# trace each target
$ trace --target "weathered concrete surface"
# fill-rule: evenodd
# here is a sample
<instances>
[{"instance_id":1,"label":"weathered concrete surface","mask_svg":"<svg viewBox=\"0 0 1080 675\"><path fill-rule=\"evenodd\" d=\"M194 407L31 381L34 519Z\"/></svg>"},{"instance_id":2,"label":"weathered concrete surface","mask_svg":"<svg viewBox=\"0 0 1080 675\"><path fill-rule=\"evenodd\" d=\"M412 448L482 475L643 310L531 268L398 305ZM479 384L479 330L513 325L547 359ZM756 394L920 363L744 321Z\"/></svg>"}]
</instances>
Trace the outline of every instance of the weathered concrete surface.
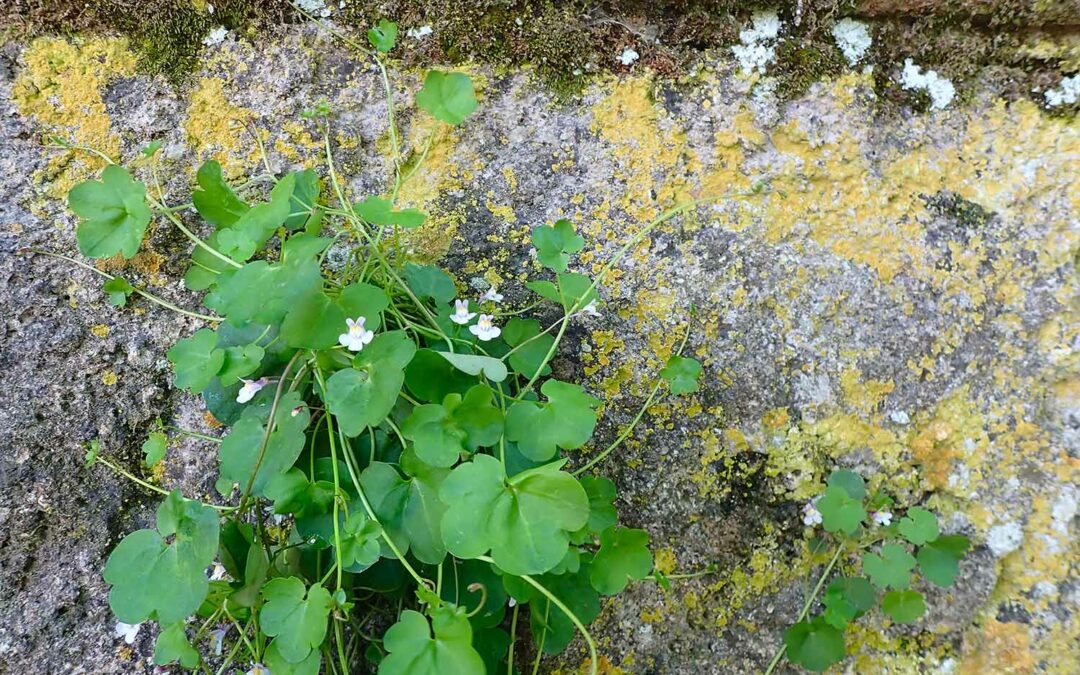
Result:
<instances>
[{"instance_id":1,"label":"weathered concrete surface","mask_svg":"<svg viewBox=\"0 0 1080 675\"><path fill-rule=\"evenodd\" d=\"M597 83L578 104L559 106L527 74L478 73L482 106L462 129L450 131L412 112L413 75L397 79L405 140L413 151L435 136L425 167L405 186L405 196L435 216L411 243L418 257L443 258L465 290L483 276L516 301L525 298L522 281L537 270L526 249L529 226L569 216L588 237L581 268L595 272L636 229L679 201L768 186L761 194L709 204L665 224L620 265L602 291L604 316L576 326L558 370L564 376L586 376L590 389L608 400L596 446L603 447L630 417L672 346L690 329L690 350L706 363L705 391L688 402L658 404L608 469L620 485L622 519L651 532L664 571L691 572L717 562L720 572L663 590L643 583L608 604L596 627L608 663L634 673L743 673L762 668L800 606L803 579L818 562L807 554L797 507L835 465L854 468L912 504L923 501L945 514L946 530L967 533L977 544L954 591L933 594L929 621L903 629L870 616L849 642L851 672L1071 672L1078 660L1076 505L1080 424L1075 275L1078 228L1080 136L1075 120L1048 115L1028 100L1005 104L990 73L967 104L931 114L879 115L868 76L855 73L814 86L804 98L780 106L762 85L738 75L727 53L708 55L701 70L679 87L657 86L646 76ZM117 537L149 520L155 500L101 468L82 468L83 444L97 436L110 456L138 471L138 445L156 415L188 428L206 426L195 403L169 390L164 350L196 325L138 300L124 311L108 307L93 274L50 259L14 255L24 245L75 254L73 222L60 197L98 166L38 144L52 130L123 156L145 172L137 150L150 139L163 139L169 200L186 201L196 163L216 155L233 178L259 169L256 145L234 119L262 130L275 170L318 164L319 130L298 115L322 96L332 102L338 162L358 195L381 190L386 176L384 105L374 73L309 27L291 29L270 45L230 41L207 52L200 77L182 93L138 74L122 41L42 41L5 47L0 75L0 293L4 306L0 400L0 672L134 672L153 647L147 630L130 650L114 637L99 568ZM124 271L180 305L196 306L179 285L188 246L176 232L159 223L144 253ZM215 474L212 449L189 444L169 450L160 484L206 495ZM548 672L576 670L584 653L578 644Z\"/></svg>"}]
</instances>

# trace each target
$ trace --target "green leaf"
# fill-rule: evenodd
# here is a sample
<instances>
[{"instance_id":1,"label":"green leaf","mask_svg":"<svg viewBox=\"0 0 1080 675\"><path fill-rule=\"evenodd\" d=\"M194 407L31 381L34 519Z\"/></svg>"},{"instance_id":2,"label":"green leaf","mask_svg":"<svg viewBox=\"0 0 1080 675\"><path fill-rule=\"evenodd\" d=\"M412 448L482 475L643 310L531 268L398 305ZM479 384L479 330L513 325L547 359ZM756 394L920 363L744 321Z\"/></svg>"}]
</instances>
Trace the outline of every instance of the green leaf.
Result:
<instances>
[{"instance_id":1,"label":"green leaf","mask_svg":"<svg viewBox=\"0 0 1080 675\"><path fill-rule=\"evenodd\" d=\"M207 297L206 304L227 316L230 323L238 327L252 321L265 325L279 323L289 310L298 305L302 299L321 288L322 282L317 261L312 257L304 259L297 258L273 265L261 260L246 264L239 270L222 273L218 278L216 294Z\"/></svg>"},{"instance_id":2,"label":"green leaf","mask_svg":"<svg viewBox=\"0 0 1080 675\"><path fill-rule=\"evenodd\" d=\"M196 209L203 218L214 225L219 229L231 226L251 208L235 194L224 179L220 164L215 160L207 160L198 170L196 177L199 188L192 193L192 201Z\"/></svg>"},{"instance_id":3,"label":"green leaf","mask_svg":"<svg viewBox=\"0 0 1080 675\"><path fill-rule=\"evenodd\" d=\"M439 496L439 488L450 471L430 467L418 461L409 450L402 457L402 465L407 477L403 479L392 465L376 461L362 472L360 482L380 522L403 554L411 550L416 558L425 564L439 564L445 557L446 551L441 532L441 525L446 506ZM385 555L393 555L388 549Z\"/></svg>"},{"instance_id":4,"label":"green leaf","mask_svg":"<svg viewBox=\"0 0 1080 675\"><path fill-rule=\"evenodd\" d=\"M432 610L432 621L430 627L426 618L418 612L411 610L403 611L398 620L384 635L383 647L390 653L379 663L378 675L475 675L485 672L483 660L472 646L472 627L461 610L445 605Z\"/></svg>"},{"instance_id":5,"label":"green leaf","mask_svg":"<svg viewBox=\"0 0 1080 675\"><path fill-rule=\"evenodd\" d=\"M416 96L417 105L437 119L456 126L461 124L475 109L477 104L472 83L469 77L461 73L433 70L428 72L421 90Z\"/></svg>"},{"instance_id":6,"label":"green leaf","mask_svg":"<svg viewBox=\"0 0 1080 675\"><path fill-rule=\"evenodd\" d=\"M922 616L926 610L924 599L922 594L916 591L906 591L892 590L884 594L882 602L882 611L898 623L912 623Z\"/></svg>"},{"instance_id":7,"label":"green leaf","mask_svg":"<svg viewBox=\"0 0 1080 675\"><path fill-rule=\"evenodd\" d=\"M940 534L936 516L930 511L917 507L908 509L907 514L898 524L897 529L902 536L914 545L919 546L936 540Z\"/></svg>"},{"instance_id":8,"label":"green leaf","mask_svg":"<svg viewBox=\"0 0 1080 675\"><path fill-rule=\"evenodd\" d=\"M174 367L175 375L174 386L188 389L193 393L199 393L208 386L225 362L225 350L217 348L218 336L213 330L203 328L190 337L179 341L167 352L167 357Z\"/></svg>"},{"instance_id":9,"label":"green leaf","mask_svg":"<svg viewBox=\"0 0 1080 675\"><path fill-rule=\"evenodd\" d=\"M613 503L616 496L616 489L614 483L605 477L587 475L582 476L579 480L588 497L589 503L589 518L585 527L588 532L599 534L615 524L617 520L617 513Z\"/></svg>"},{"instance_id":10,"label":"green leaf","mask_svg":"<svg viewBox=\"0 0 1080 675\"><path fill-rule=\"evenodd\" d=\"M115 277L103 283L103 291L107 293L109 297L109 303L118 307L122 307L126 305L128 297L133 293L135 289L128 281L121 277Z\"/></svg>"},{"instance_id":11,"label":"green leaf","mask_svg":"<svg viewBox=\"0 0 1080 675\"><path fill-rule=\"evenodd\" d=\"M875 586L883 589L889 587L896 589L906 589L910 582L910 573L917 561L900 545L889 541L882 546L881 555L867 552L863 556L863 570L868 575Z\"/></svg>"},{"instance_id":12,"label":"green leaf","mask_svg":"<svg viewBox=\"0 0 1080 675\"><path fill-rule=\"evenodd\" d=\"M702 372L702 366L698 361L692 358L685 358L674 354L668 359L667 363L660 373L661 377L666 381L671 392L678 395L696 392L699 388L699 379Z\"/></svg>"},{"instance_id":13,"label":"green leaf","mask_svg":"<svg viewBox=\"0 0 1080 675\"><path fill-rule=\"evenodd\" d=\"M471 375L478 375L482 374L488 379L494 382L502 382L508 375L508 371L502 360L482 355L460 354L439 351L437 353L461 371Z\"/></svg>"},{"instance_id":14,"label":"green leaf","mask_svg":"<svg viewBox=\"0 0 1080 675\"><path fill-rule=\"evenodd\" d=\"M474 631L473 645L484 660L485 672L497 675L505 662L511 642L510 637L507 632L498 628L479 628Z\"/></svg>"},{"instance_id":15,"label":"green leaf","mask_svg":"<svg viewBox=\"0 0 1080 675\"><path fill-rule=\"evenodd\" d=\"M589 579L591 573L589 564L582 564L577 572L557 575L545 575L538 580L585 624L589 624L600 614L600 598L590 584ZM534 641L538 645L543 645L542 652L549 654L556 654L563 651L570 643L576 630L572 622L561 609L549 601L547 597L537 593L530 601L530 623Z\"/></svg>"},{"instance_id":16,"label":"green leaf","mask_svg":"<svg viewBox=\"0 0 1080 675\"><path fill-rule=\"evenodd\" d=\"M254 343L246 345L238 345L225 348L225 359L218 376L223 386L229 386L236 383L241 378L251 374L258 369L265 355L265 350L259 345Z\"/></svg>"},{"instance_id":17,"label":"green leaf","mask_svg":"<svg viewBox=\"0 0 1080 675\"><path fill-rule=\"evenodd\" d=\"M322 210L316 205L321 191L320 179L316 171L312 169L306 169L295 173L295 185L290 197L289 206L289 214L284 222L284 226L291 231L307 227L311 218L321 218Z\"/></svg>"},{"instance_id":18,"label":"green leaf","mask_svg":"<svg viewBox=\"0 0 1080 675\"><path fill-rule=\"evenodd\" d=\"M837 486L829 486L815 505L821 514L824 528L827 532L833 533L842 532L848 535L854 534L866 517L866 513L860 501L852 498L844 487Z\"/></svg>"},{"instance_id":19,"label":"green leaf","mask_svg":"<svg viewBox=\"0 0 1080 675\"><path fill-rule=\"evenodd\" d=\"M561 304L566 312L577 312L598 298L593 282L588 276L579 273L563 272L557 275L558 289Z\"/></svg>"},{"instance_id":20,"label":"green leaf","mask_svg":"<svg viewBox=\"0 0 1080 675\"><path fill-rule=\"evenodd\" d=\"M580 484L569 474L559 471L557 463L529 471L515 477L512 483L507 481L500 461L488 455L475 455L472 460L454 469L440 488L440 499L449 506L442 520L442 535L448 550L459 558L475 558L489 550L497 566L511 574L540 574L555 567L565 555L569 542L569 533L577 530L588 521L588 498Z\"/></svg>"},{"instance_id":21,"label":"green leaf","mask_svg":"<svg viewBox=\"0 0 1080 675\"><path fill-rule=\"evenodd\" d=\"M838 663L845 658L845 649L843 633L816 616L814 619L797 623L786 630L783 638L788 660L813 672L822 672L831 665Z\"/></svg>"},{"instance_id":22,"label":"green leaf","mask_svg":"<svg viewBox=\"0 0 1080 675\"><path fill-rule=\"evenodd\" d=\"M828 485L842 488L848 494L851 499L861 501L866 495L865 483L861 476L851 471L845 470L836 470L831 473L826 481Z\"/></svg>"},{"instance_id":23,"label":"green leaf","mask_svg":"<svg viewBox=\"0 0 1080 675\"><path fill-rule=\"evenodd\" d=\"M326 349L339 344L339 337L348 330L346 319L366 318L365 329L377 332L381 322L381 312L390 304L385 291L365 283L355 283L343 288L337 299L331 299L322 289L313 289L288 312L282 325L281 333L287 344L292 347L312 349Z\"/></svg>"},{"instance_id":24,"label":"green leaf","mask_svg":"<svg viewBox=\"0 0 1080 675\"><path fill-rule=\"evenodd\" d=\"M530 319L513 318L504 325L502 336L509 346L517 348L512 352L508 359L511 368L517 373L531 378L541 366L554 343L554 337L549 334L541 334L541 327L538 321ZM544 364L541 376L549 374L552 368Z\"/></svg>"},{"instance_id":25,"label":"green leaf","mask_svg":"<svg viewBox=\"0 0 1080 675\"><path fill-rule=\"evenodd\" d=\"M595 428L597 419L594 408L599 404L599 400L587 394L580 386L549 379L541 386L541 391L548 400L545 404L522 400L512 405L506 415L506 438L518 444L518 448L525 456L537 461L543 461L554 456L558 447L566 450L577 449L589 440Z\"/></svg>"},{"instance_id":26,"label":"green leaf","mask_svg":"<svg viewBox=\"0 0 1080 675\"><path fill-rule=\"evenodd\" d=\"M325 400L331 413L335 415L343 432L350 437L357 436L367 428L376 426L383 421L393 408L404 381L404 369L415 353L416 346L403 331L398 330L377 335L354 359L353 367L337 371L326 382Z\"/></svg>"},{"instance_id":27,"label":"green leaf","mask_svg":"<svg viewBox=\"0 0 1080 675\"><path fill-rule=\"evenodd\" d=\"M252 257L257 249L262 246L285 221L290 217L292 196L296 186L297 174L288 174L276 183L270 193L270 200L256 205L245 212L230 226L215 232L219 251L237 261L245 261Z\"/></svg>"},{"instance_id":28,"label":"green leaf","mask_svg":"<svg viewBox=\"0 0 1080 675\"><path fill-rule=\"evenodd\" d=\"M145 157L149 158L154 156L162 146L162 141L159 140L155 140L143 147L140 151Z\"/></svg>"},{"instance_id":29,"label":"green leaf","mask_svg":"<svg viewBox=\"0 0 1080 675\"><path fill-rule=\"evenodd\" d=\"M429 265L419 265L412 263L407 263L404 270L405 282L418 298L431 298L440 303L448 303L456 297L456 287L450 276L437 266Z\"/></svg>"},{"instance_id":30,"label":"green leaf","mask_svg":"<svg viewBox=\"0 0 1080 675\"><path fill-rule=\"evenodd\" d=\"M380 548L379 537L382 529L377 522L370 520L362 509L357 509L345 521L342 530L341 557L341 563L347 572L359 572L374 564L380 558Z\"/></svg>"},{"instance_id":31,"label":"green leaf","mask_svg":"<svg viewBox=\"0 0 1080 675\"><path fill-rule=\"evenodd\" d=\"M167 447L167 436L159 432L151 432L146 441L142 444L141 449L145 456L144 461L145 466L151 468L157 465L165 455Z\"/></svg>"},{"instance_id":32,"label":"green leaf","mask_svg":"<svg viewBox=\"0 0 1080 675\"><path fill-rule=\"evenodd\" d=\"M313 649L307 657L298 663L292 663L285 659L278 646L278 638L269 644L264 653L263 658L264 664L272 675L319 675L321 663L321 652L317 649Z\"/></svg>"},{"instance_id":33,"label":"green leaf","mask_svg":"<svg viewBox=\"0 0 1080 675\"><path fill-rule=\"evenodd\" d=\"M274 476L287 472L293 465L304 448L306 438L304 432L310 421L310 413L299 392L285 394L278 403L271 431L267 437L264 422L266 413L258 407L248 407L237 423L219 446L220 468L219 490L226 495L234 482L244 490L250 482L252 493L264 495L264 489Z\"/></svg>"},{"instance_id":34,"label":"green leaf","mask_svg":"<svg viewBox=\"0 0 1080 675\"><path fill-rule=\"evenodd\" d=\"M644 530L612 527L602 532L600 548L593 559L590 569L590 582L597 591L604 595L614 595L623 591L630 580L642 580L648 576L653 566L653 558L648 548L649 536Z\"/></svg>"},{"instance_id":35,"label":"green leaf","mask_svg":"<svg viewBox=\"0 0 1080 675\"><path fill-rule=\"evenodd\" d=\"M536 249L538 259L542 265L556 272L565 272L569 261L568 253L573 253L581 251L584 245L584 239L576 233L573 225L569 220L561 219L551 226L542 225L532 228L532 242Z\"/></svg>"},{"instance_id":36,"label":"green leaf","mask_svg":"<svg viewBox=\"0 0 1080 675\"><path fill-rule=\"evenodd\" d=\"M154 663L160 666L175 662L179 662L182 667L190 669L196 668L200 659L199 652L191 646L185 631L183 622L178 622L163 628L156 641L154 655Z\"/></svg>"},{"instance_id":37,"label":"green leaf","mask_svg":"<svg viewBox=\"0 0 1080 675\"><path fill-rule=\"evenodd\" d=\"M462 453L473 452L480 447L489 447L495 444L503 433L503 420L501 411L492 404L493 392L487 385L476 385L468 391L464 397L455 393L447 395L442 404L429 404L417 406L401 427L403 437L414 442L416 454L425 462L433 466L447 468L455 464Z\"/></svg>"},{"instance_id":38,"label":"green leaf","mask_svg":"<svg viewBox=\"0 0 1080 675\"><path fill-rule=\"evenodd\" d=\"M826 609L822 619L843 631L848 623L872 608L876 599L876 593L871 583L863 578L837 577L831 581L823 598Z\"/></svg>"},{"instance_id":39,"label":"green leaf","mask_svg":"<svg viewBox=\"0 0 1080 675\"><path fill-rule=\"evenodd\" d=\"M303 581L296 577L281 577L269 581L262 589L262 595L266 602L259 612L260 627L265 634L276 638L277 650L286 661L296 664L308 658L311 652L322 644L327 630L327 620L332 604L331 594L318 583L306 589Z\"/></svg>"},{"instance_id":40,"label":"green leaf","mask_svg":"<svg viewBox=\"0 0 1080 675\"><path fill-rule=\"evenodd\" d=\"M217 554L219 531L219 518L214 510L198 502L183 499L175 490L160 506L157 513L157 530L143 529L127 535L110 554L103 573L104 578L112 587L109 594L109 604L119 621L133 624L155 617L162 624L177 623L196 611L205 597L209 586L204 571Z\"/></svg>"},{"instance_id":41,"label":"green leaf","mask_svg":"<svg viewBox=\"0 0 1080 675\"><path fill-rule=\"evenodd\" d=\"M138 251L152 213L146 202L146 191L143 183L135 181L127 170L116 165L109 165L104 170L100 181L88 180L77 185L68 193L68 205L81 219L76 235L80 251L86 256L94 258L106 258L121 253L125 259L132 258Z\"/></svg>"},{"instance_id":42,"label":"green leaf","mask_svg":"<svg viewBox=\"0 0 1080 675\"><path fill-rule=\"evenodd\" d=\"M942 536L921 548L916 556L921 573L926 579L939 586L945 587L953 584L959 570L959 561L963 556L970 544L967 538L961 535Z\"/></svg>"},{"instance_id":43,"label":"green leaf","mask_svg":"<svg viewBox=\"0 0 1080 675\"><path fill-rule=\"evenodd\" d=\"M367 34L369 42L380 52L385 53L391 51L395 44L398 30L397 24L381 18L378 25L369 29Z\"/></svg>"},{"instance_id":44,"label":"green leaf","mask_svg":"<svg viewBox=\"0 0 1080 675\"><path fill-rule=\"evenodd\" d=\"M369 196L364 201L354 204L353 209L359 217L369 224L381 226L398 226L408 229L419 227L426 221L427 217L426 213L414 208L395 211L392 200Z\"/></svg>"},{"instance_id":45,"label":"green leaf","mask_svg":"<svg viewBox=\"0 0 1080 675\"><path fill-rule=\"evenodd\" d=\"M434 349L420 349L405 370L405 382L411 393L422 401L433 402L441 402L449 393L458 393L462 394L475 384L476 380L454 367Z\"/></svg>"}]
</instances>

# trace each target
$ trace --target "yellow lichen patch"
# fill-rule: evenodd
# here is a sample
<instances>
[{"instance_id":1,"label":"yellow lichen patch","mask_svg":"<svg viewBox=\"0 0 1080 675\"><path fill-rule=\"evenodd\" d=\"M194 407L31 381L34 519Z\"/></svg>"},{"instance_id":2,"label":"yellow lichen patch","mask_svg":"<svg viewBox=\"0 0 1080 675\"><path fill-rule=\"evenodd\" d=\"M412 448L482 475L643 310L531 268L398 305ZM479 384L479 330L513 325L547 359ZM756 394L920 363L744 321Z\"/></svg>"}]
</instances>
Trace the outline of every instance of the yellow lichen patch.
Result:
<instances>
[{"instance_id":1,"label":"yellow lichen patch","mask_svg":"<svg viewBox=\"0 0 1080 675\"><path fill-rule=\"evenodd\" d=\"M312 167L321 161L318 157L323 148L322 142L312 136L311 132L305 125L298 121L293 120L285 122L282 126L282 131L285 137L278 137L274 142L274 149L292 162L303 162L304 166ZM339 141L343 136L339 131L338 137ZM355 146L355 140L351 143Z\"/></svg>"},{"instance_id":2,"label":"yellow lichen patch","mask_svg":"<svg viewBox=\"0 0 1080 675\"><path fill-rule=\"evenodd\" d=\"M868 414L874 411L889 393L893 391L895 384L891 381L884 381L869 379L864 381L860 372L857 368L847 368L841 375L840 381L847 403L864 414Z\"/></svg>"},{"instance_id":3,"label":"yellow lichen patch","mask_svg":"<svg viewBox=\"0 0 1080 675\"><path fill-rule=\"evenodd\" d=\"M110 331L109 326L102 324L97 324L92 326L90 330L91 334L99 338L104 338L108 336Z\"/></svg>"},{"instance_id":4,"label":"yellow lichen patch","mask_svg":"<svg viewBox=\"0 0 1080 675\"><path fill-rule=\"evenodd\" d=\"M255 116L251 111L230 102L225 92L225 80L217 77L202 77L191 93L183 127L187 135L188 141L200 159L216 159L221 165L225 176L231 180L240 176L257 162L259 155L258 146L244 127Z\"/></svg>"},{"instance_id":5,"label":"yellow lichen patch","mask_svg":"<svg viewBox=\"0 0 1080 675\"><path fill-rule=\"evenodd\" d=\"M120 39L95 39L73 43L59 38L38 38L23 51L24 68L18 74L11 94L22 116L35 118L46 132L60 136L75 144L93 148L114 157L120 153L120 139L113 131L103 98L103 90L113 79L133 74L135 67L135 57L127 48L127 41ZM58 152L36 179L51 182L50 195L63 196L73 185L94 173L104 165L104 161L87 152Z\"/></svg>"},{"instance_id":6,"label":"yellow lichen patch","mask_svg":"<svg viewBox=\"0 0 1080 675\"><path fill-rule=\"evenodd\" d=\"M966 637L964 647L964 656L959 669L960 675L983 675L987 673L993 673L1001 675L1023 675L1034 672L1036 661L1030 649L1030 636L1027 630L1022 624L1000 622L992 618L987 620L980 631L973 631Z\"/></svg>"},{"instance_id":7,"label":"yellow lichen patch","mask_svg":"<svg viewBox=\"0 0 1080 675\"><path fill-rule=\"evenodd\" d=\"M161 287L169 282L168 276L161 274L161 268L165 261L164 255L148 248L144 241L143 246L135 256L130 259L126 259L120 254L111 257L97 260L95 264L97 268L110 273L118 274L128 269L133 270L143 276L148 284Z\"/></svg>"},{"instance_id":8,"label":"yellow lichen patch","mask_svg":"<svg viewBox=\"0 0 1080 675\"><path fill-rule=\"evenodd\" d=\"M656 570L664 574L671 574L675 571L677 564L676 556L674 550L670 547L663 547L655 551L655 557L654 566Z\"/></svg>"},{"instance_id":9,"label":"yellow lichen patch","mask_svg":"<svg viewBox=\"0 0 1080 675\"><path fill-rule=\"evenodd\" d=\"M118 376L111 370L106 370L101 377L101 381L104 385L108 386L112 386L116 384L118 380Z\"/></svg>"},{"instance_id":10,"label":"yellow lichen patch","mask_svg":"<svg viewBox=\"0 0 1080 675\"><path fill-rule=\"evenodd\" d=\"M912 440L910 446L915 461L921 465L922 476L935 489L947 488L957 460L963 459L970 474L962 487L964 496L976 489L979 481L979 470L989 442L986 431L985 419L968 396L968 390L964 386L941 401L930 418L922 424Z\"/></svg>"}]
</instances>

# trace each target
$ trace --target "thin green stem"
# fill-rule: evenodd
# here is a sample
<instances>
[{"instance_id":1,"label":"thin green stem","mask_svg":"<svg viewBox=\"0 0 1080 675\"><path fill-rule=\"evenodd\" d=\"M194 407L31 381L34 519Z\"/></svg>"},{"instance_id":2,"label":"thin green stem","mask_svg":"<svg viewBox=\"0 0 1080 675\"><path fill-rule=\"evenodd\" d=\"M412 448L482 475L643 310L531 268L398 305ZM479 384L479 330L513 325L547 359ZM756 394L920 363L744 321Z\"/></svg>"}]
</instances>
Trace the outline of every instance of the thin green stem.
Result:
<instances>
[{"instance_id":1,"label":"thin green stem","mask_svg":"<svg viewBox=\"0 0 1080 675\"><path fill-rule=\"evenodd\" d=\"M113 463L103 456L99 455L94 459L94 463L100 463L116 473L144 488L165 496L170 495L169 491L140 479L128 471ZM204 505L215 510L225 512L231 512L237 509L234 507L217 505L204 503Z\"/></svg>"},{"instance_id":2,"label":"thin green stem","mask_svg":"<svg viewBox=\"0 0 1080 675\"><path fill-rule=\"evenodd\" d=\"M219 260L237 269L241 268L243 265L223 254L219 251L208 244L187 228L175 214L163 204L148 195L147 200L156 210L159 213L164 216L197 246L203 249Z\"/></svg>"},{"instance_id":3,"label":"thin green stem","mask_svg":"<svg viewBox=\"0 0 1080 675\"><path fill-rule=\"evenodd\" d=\"M510 628L510 637L511 641L509 646L507 658L507 671L506 675L514 675L514 654L516 641L517 625L520 605L515 603L513 610Z\"/></svg>"}]
</instances>

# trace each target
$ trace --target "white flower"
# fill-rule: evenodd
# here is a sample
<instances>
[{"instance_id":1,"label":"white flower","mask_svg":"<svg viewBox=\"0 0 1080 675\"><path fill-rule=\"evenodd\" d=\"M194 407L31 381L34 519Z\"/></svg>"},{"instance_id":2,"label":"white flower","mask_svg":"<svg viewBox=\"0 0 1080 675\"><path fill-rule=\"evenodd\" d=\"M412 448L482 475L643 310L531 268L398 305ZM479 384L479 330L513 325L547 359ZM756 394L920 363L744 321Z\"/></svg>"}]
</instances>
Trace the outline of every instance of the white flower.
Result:
<instances>
[{"instance_id":1,"label":"white flower","mask_svg":"<svg viewBox=\"0 0 1080 675\"><path fill-rule=\"evenodd\" d=\"M511 608L515 607L517 605L517 601L514 597L510 597L508 602L508 606Z\"/></svg>"},{"instance_id":2,"label":"white flower","mask_svg":"<svg viewBox=\"0 0 1080 675\"><path fill-rule=\"evenodd\" d=\"M366 317L360 316L355 320L348 318L346 319L347 331L339 336L339 343L350 351L357 352L361 351L365 345L369 344L374 339L374 332L365 329Z\"/></svg>"},{"instance_id":3,"label":"white flower","mask_svg":"<svg viewBox=\"0 0 1080 675\"><path fill-rule=\"evenodd\" d=\"M121 622L117 622L114 631L116 637L122 637L125 643L129 645L133 644L141 628L142 623L134 624L129 624Z\"/></svg>"},{"instance_id":4,"label":"white flower","mask_svg":"<svg viewBox=\"0 0 1080 675\"><path fill-rule=\"evenodd\" d=\"M470 332L482 341L488 341L498 337L501 333L501 329L493 324L493 317L490 315L480 314L477 324L473 325L469 327Z\"/></svg>"},{"instance_id":5,"label":"white flower","mask_svg":"<svg viewBox=\"0 0 1080 675\"><path fill-rule=\"evenodd\" d=\"M638 60L640 56L633 48L627 47L620 55L618 59L622 65L629 66Z\"/></svg>"},{"instance_id":6,"label":"white flower","mask_svg":"<svg viewBox=\"0 0 1080 675\"><path fill-rule=\"evenodd\" d=\"M211 47L222 43L228 35L229 31L223 27L219 26L206 35L202 41L205 46Z\"/></svg>"},{"instance_id":7,"label":"white flower","mask_svg":"<svg viewBox=\"0 0 1080 675\"><path fill-rule=\"evenodd\" d=\"M887 511L874 511L871 515L873 520L877 525L885 527L890 526L892 518L892 513Z\"/></svg>"},{"instance_id":8,"label":"white flower","mask_svg":"<svg viewBox=\"0 0 1080 675\"><path fill-rule=\"evenodd\" d=\"M209 632L209 634L211 641L211 649L216 656L220 656L222 654L224 637L229 632L229 625L224 625L221 627Z\"/></svg>"},{"instance_id":9,"label":"white flower","mask_svg":"<svg viewBox=\"0 0 1080 675\"><path fill-rule=\"evenodd\" d=\"M951 101L955 94L955 88L949 80L940 76L933 69L925 72L909 58L905 60L904 66L901 76L901 87L910 90L924 91L930 96L932 109L944 109Z\"/></svg>"},{"instance_id":10,"label":"white flower","mask_svg":"<svg viewBox=\"0 0 1080 675\"><path fill-rule=\"evenodd\" d=\"M431 25L425 25L423 26L410 28L406 31L406 35L411 38L417 40L421 40L433 33Z\"/></svg>"},{"instance_id":11,"label":"white flower","mask_svg":"<svg viewBox=\"0 0 1080 675\"><path fill-rule=\"evenodd\" d=\"M222 564L215 561L212 567L210 577L209 577L211 581L218 581L224 579L226 576L226 570Z\"/></svg>"},{"instance_id":12,"label":"white flower","mask_svg":"<svg viewBox=\"0 0 1080 675\"><path fill-rule=\"evenodd\" d=\"M873 42L866 24L846 18L835 24L831 31L833 37L846 59L851 65L855 65L865 54Z\"/></svg>"},{"instance_id":13,"label":"white flower","mask_svg":"<svg viewBox=\"0 0 1080 675\"><path fill-rule=\"evenodd\" d=\"M593 317L598 317L601 315L597 309L597 304L596 300L592 300L580 310L579 310L578 314Z\"/></svg>"},{"instance_id":14,"label":"white flower","mask_svg":"<svg viewBox=\"0 0 1080 675\"><path fill-rule=\"evenodd\" d=\"M247 671L245 675L272 675L270 669L263 665L258 663L254 663L249 671Z\"/></svg>"},{"instance_id":15,"label":"white flower","mask_svg":"<svg viewBox=\"0 0 1080 675\"><path fill-rule=\"evenodd\" d=\"M244 384L239 391L236 400L239 403L243 404L249 402L268 382L268 378L261 378L254 380L249 380L240 378Z\"/></svg>"},{"instance_id":16,"label":"white flower","mask_svg":"<svg viewBox=\"0 0 1080 675\"><path fill-rule=\"evenodd\" d=\"M810 526L818 525L822 523L822 516L814 504L812 502L804 505L803 508L803 521L805 525Z\"/></svg>"},{"instance_id":17,"label":"white flower","mask_svg":"<svg viewBox=\"0 0 1080 675\"><path fill-rule=\"evenodd\" d=\"M482 294L478 301L482 303L488 301L498 303L502 302L504 297L502 294L498 293L496 287L492 286Z\"/></svg>"},{"instance_id":18,"label":"white flower","mask_svg":"<svg viewBox=\"0 0 1080 675\"><path fill-rule=\"evenodd\" d=\"M460 325L467 325L476 315L476 313L469 312L468 301L459 299L454 302L455 304L454 313L449 317L452 321Z\"/></svg>"}]
</instances>

